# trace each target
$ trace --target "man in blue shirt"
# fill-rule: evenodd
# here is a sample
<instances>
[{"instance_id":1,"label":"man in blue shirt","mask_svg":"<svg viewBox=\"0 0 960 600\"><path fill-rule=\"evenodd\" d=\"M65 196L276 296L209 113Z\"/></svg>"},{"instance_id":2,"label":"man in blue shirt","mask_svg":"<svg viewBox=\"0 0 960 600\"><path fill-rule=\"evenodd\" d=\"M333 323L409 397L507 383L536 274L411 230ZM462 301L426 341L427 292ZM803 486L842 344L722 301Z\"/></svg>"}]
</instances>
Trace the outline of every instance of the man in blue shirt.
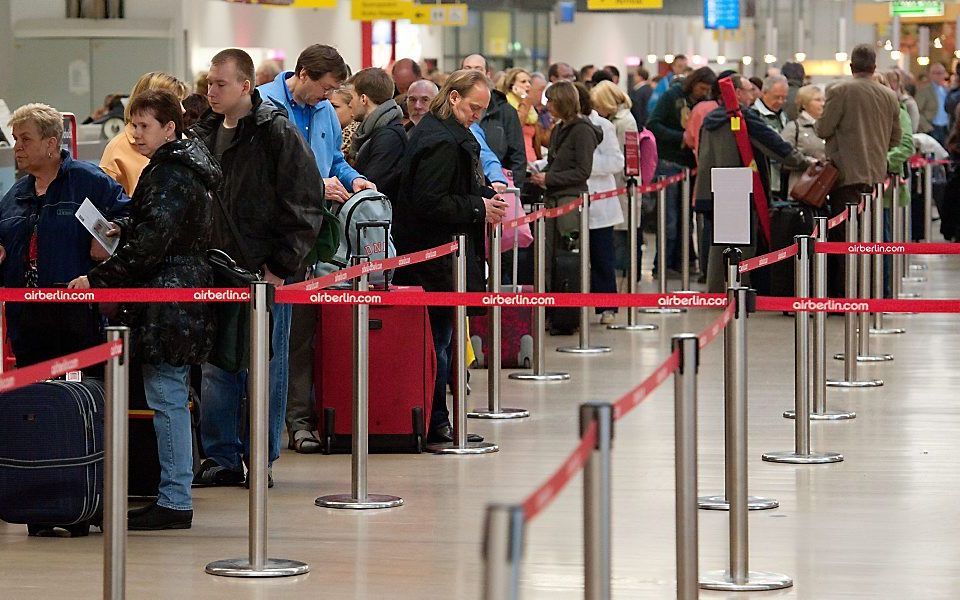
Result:
<instances>
[{"instance_id":1,"label":"man in blue shirt","mask_svg":"<svg viewBox=\"0 0 960 600\"><path fill-rule=\"evenodd\" d=\"M943 145L949 132L948 128L950 120L945 108L948 90L947 85L947 71L942 63L932 63L929 72L930 83L917 92L916 99L920 115L920 132L927 133Z\"/></svg>"},{"instance_id":2,"label":"man in blue shirt","mask_svg":"<svg viewBox=\"0 0 960 600\"><path fill-rule=\"evenodd\" d=\"M348 69L341 55L331 46L316 44L305 49L298 58L294 70L281 72L274 80L257 88L264 99L286 110L314 153L317 166L324 182L325 199L344 203L351 195L364 189L376 189L375 185L368 181L347 163L341 151L342 139L341 128L335 112L327 98L330 93L339 88L347 77ZM315 307L278 305L274 309L273 347L274 356L271 362L271 406L286 406L286 421L290 441L289 447L299 452L318 452L320 445L313 432L316 427L316 417L311 399L313 364L312 340L315 329Z\"/></svg>"}]
</instances>

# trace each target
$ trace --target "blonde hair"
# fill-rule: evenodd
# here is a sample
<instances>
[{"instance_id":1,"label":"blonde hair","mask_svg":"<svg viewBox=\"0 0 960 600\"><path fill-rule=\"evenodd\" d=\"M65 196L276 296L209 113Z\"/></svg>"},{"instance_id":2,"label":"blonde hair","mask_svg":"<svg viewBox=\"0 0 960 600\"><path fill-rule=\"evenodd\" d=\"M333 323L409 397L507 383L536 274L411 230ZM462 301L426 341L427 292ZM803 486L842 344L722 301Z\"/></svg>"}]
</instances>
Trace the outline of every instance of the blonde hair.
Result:
<instances>
[{"instance_id":1,"label":"blonde hair","mask_svg":"<svg viewBox=\"0 0 960 600\"><path fill-rule=\"evenodd\" d=\"M130 114L129 107L131 102L139 95L148 90L155 91L166 91L171 93L181 101L189 94L188 86L183 82L174 76L163 72L154 71L146 73L140 77L134 86L131 92L130 97L124 112L124 117L126 122L130 122Z\"/></svg>"},{"instance_id":2,"label":"blonde hair","mask_svg":"<svg viewBox=\"0 0 960 600\"><path fill-rule=\"evenodd\" d=\"M48 105L40 103L29 103L18 108L13 112L8 123L9 127L17 127L29 123L35 124L42 139L55 138L59 141L62 137L64 131L63 118L60 112Z\"/></svg>"},{"instance_id":3,"label":"blonde hair","mask_svg":"<svg viewBox=\"0 0 960 600\"><path fill-rule=\"evenodd\" d=\"M346 83L337 88L330 93L341 96L345 103L349 104L353 100L354 94L354 89L352 84Z\"/></svg>"},{"instance_id":4,"label":"blonde hair","mask_svg":"<svg viewBox=\"0 0 960 600\"><path fill-rule=\"evenodd\" d=\"M485 74L474 70L459 70L451 74L438 93L430 103L430 112L439 119L444 120L452 116L452 109L449 102L449 98L452 92L456 91L461 97L466 96L475 86L482 85L490 89L490 83Z\"/></svg>"},{"instance_id":5,"label":"blonde hair","mask_svg":"<svg viewBox=\"0 0 960 600\"><path fill-rule=\"evenodd\" d=\"M799 110L805 110L805 106L816 97L823 94L822 90L816 85L807 85L800 88L797 93L796 100L796 105Z\"/></svg>"},{"instance_id":6,"label":"blonde hair","mask_svg":"<svg viewBox=\"0 0 960 600\"><path fill-rule=\"evenodd\" d=\"M521 73L530 75L527 70L520 68L511 68L505 72L497 87L497 89L505 94L510 92L517 78Z\"/></svg>"},{"instance_id":7,"label":"blonde hair","mask_svg":"<svg viewBox=\"0 0 960 600\"><path fill-rule=\"evenodd\" d=\"M600 82L592 88L590 95L593 106L599 113L609 115L616 114L622 106L628 109L632 107L632 103L626 93L618 86L612 82L604 80Z\"/></svg>"}]
</instances>

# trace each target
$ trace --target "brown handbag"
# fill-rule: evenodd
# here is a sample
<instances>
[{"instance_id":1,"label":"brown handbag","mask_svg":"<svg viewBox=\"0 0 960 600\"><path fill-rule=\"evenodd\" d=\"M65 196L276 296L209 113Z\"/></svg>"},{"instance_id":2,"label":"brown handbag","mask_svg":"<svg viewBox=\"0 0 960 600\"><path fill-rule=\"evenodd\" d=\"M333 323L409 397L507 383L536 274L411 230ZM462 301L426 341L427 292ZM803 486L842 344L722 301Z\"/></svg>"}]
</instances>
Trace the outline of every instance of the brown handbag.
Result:
<instances>
[{"instance_id":1,"label":"brown handbag","mask_svg":"<svg viewBox=\"0 0 960 600\"><path fill-rule=\"evenodd\" d=\"M838 169L830 162L813 164L802 174L794 186L790 189L789 196L800 202L819 209L825 204L826 198L835 185L839 175Z\"/></svg>"}]
</instances>

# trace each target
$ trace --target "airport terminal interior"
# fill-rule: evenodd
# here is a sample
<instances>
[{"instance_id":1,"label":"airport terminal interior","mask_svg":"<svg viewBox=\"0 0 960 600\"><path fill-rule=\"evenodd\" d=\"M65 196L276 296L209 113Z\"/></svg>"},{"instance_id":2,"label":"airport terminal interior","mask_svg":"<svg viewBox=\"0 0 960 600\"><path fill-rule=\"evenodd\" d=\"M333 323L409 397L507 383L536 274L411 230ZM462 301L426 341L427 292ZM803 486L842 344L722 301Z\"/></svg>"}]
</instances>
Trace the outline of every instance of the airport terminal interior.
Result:
<instances>
[{"instance_id":1,"label":"airport terminal interior","mask_svg":"<svg viewBox=\"0 0 960 600\"><path fill-rule=\"evenodd\" d=\"M526 419L466 419L466 428L499 448L485 454L369 453L364 474L369 493L399 496L401 507L361 510L320 507L314 501L330 494L356 494L357 459L349 452L301 454L289 448L285 431L267 490L242 487L194 487L191 529L111 533L94 528L87 537L30 537L24 524L0 521L0 600L47 598L459 600L545 600L602 599L953 600L960 597L960 475L953 462L960 453L960 253L942 222L960 215L960 187L952 187L960 144L925 145L915 137L914 157L908 160L914 236L890 239L908 247L893 270L865 254L852 262L885 278L904 276L893 289L905 303L860 318L837 312L823 317L825 358L819 370L809 336L798 342L798 318L809 335L815 315L778 304L716 324L733 313L717 306L695 306L673 313L636 311L629 321L657 326L639 331L614 328L629 323L626 306L609 316L587 311L588 343L610 351L580 354L556 350L585 344L584 334L551 335L542 327L541 369L570 375L554 382L510 378L528 368L489 370L479 361L470 367L465 410L488 406L489 374L499 377L497 406L527 409ZM192 87L219 49L240 47L259 65L270 61L291 70L303 48L319 43L333 45L354 72L412 57L441 86L467 55L482 53L491 79L515 67L545 76L553 64L614 66L623 92L632 91L638 71L666 77L679 54L690 66L770 80L786 62L806 67L805 83L823 87L851 77L849 52L859 43L875 50L878 71L913 75L921 96L932 75L931 64L941 64L960 94L960 2L831 0L467 0L465 4L423 2L434 14L412 16L421 4L405 0L0 0L0 133L11 139L6 121L20 105L39 101L74 116L65 147L77 159L98 164L108 141L125 129L122 113L84 124L110 94L129 94L135 80L147 71L169 71ZM776 501L760 510L693 510L679 499L677 430L679 363L668 368L676 334L704 335L695 377L696 443L693 496L720 495L745 480L750 497ZM692 217L688 277L657 263L657 224L642 228L638 285L631 287L625 270L617 269L616 290L682 304L708 289L696 262L703 221ZM640 404L613 423L608 479L595 450L576 457L584 403L616 403L649 382ZM267 557L305 562L310 572L283 577L223 577L205 570L212 561L252 557L262 541ZM853 379L875 381L864 387L825 387L825 408L852 418L810 419L806 428L783 414L815 396L817 370L830 382L849 378L849 360L866 348L877 361L858 361ZM520 517L509 554L500 529L496 549L514 560L492 560L486 535L491 506L527 507L543 500L543 509ZM753 591L697 590L696 573L729 576L735 565L750 572L744 580L789 579L793 585ZM764 455L806 446L806 454L842 454L819 465L765 461ZM19 180L14 149L0 142L0 198ZM637 206L644 219L658 221L657 202L667 197L653 190ZM744 430L728 422L738 388L747 417ZM110 541L120 540L124 565L108 561ZM746 455L746 473L733 473L732 458ZM678 535L680 513L696 537ZM745 327L745 346L724 342ZM343 352L351 353L351 328L344 327ZM677 580L692 565L694 586ZM567 483L559 490L542 487L559 477ZM512 252L504 246L504 269L510 271ZM927 138L942 121L937 110ZM151 499L130 497L131 508ZM454 381L447 401L457 403ZM12 464L0 455L0 471ZM253 500L266 498L263 513Z\"/></svg>"}]
</instances>

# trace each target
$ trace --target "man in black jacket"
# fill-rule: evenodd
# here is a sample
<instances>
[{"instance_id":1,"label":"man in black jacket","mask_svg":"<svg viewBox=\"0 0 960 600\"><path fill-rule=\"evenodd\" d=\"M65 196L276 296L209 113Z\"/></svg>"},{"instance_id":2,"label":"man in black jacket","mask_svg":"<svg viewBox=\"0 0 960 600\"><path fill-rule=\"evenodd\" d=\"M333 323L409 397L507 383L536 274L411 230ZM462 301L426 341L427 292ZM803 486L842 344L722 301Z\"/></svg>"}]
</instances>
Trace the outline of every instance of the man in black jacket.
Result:
<instances>
[{"instance_id":1,"label":"man in black jacket","mask_svg":"<svg viewBox=\"0 0 960 600\"><path fill-rule=\"evenodd\" d=\"M240 265L253 271L261 271L266 282L278 285L298 271L316 239L322 222L320 209L324 187L313 154L294 124L289 121L284 110L262 100L254 85L254 64L247 53L238 49L227 49L214 56L208 73L210 109L191 130L221 162L223 181L219 194L226 212L214 207L213 245L229 253ZM241 398L244 394L247 370L231 373L206 363L203 368L201 416L201 438L206 456L195 478L195 485L238 485L244 482L242 458L248 454L239 432ZM269 459L271 463L279 456L279 439L284 422L285 406L271 405Z\"/></svg>"},{"instance_id":2,"label":"man in black jacket","mask_svg":"<svg viewBox=\"0 0 960 600\"><path fill-rule=\"evenodd\" d=\"M510 105L504 93L491 87L491 98L486 112L480 121L480 126L483 130L488 144L504 168L512 172L514 187L521 187L525 179L527 162L522 127L516 109ZM475 70L487 74L487 65L483 56L476 54L465 58L462 65L463 69Z\"/></svg>"},{"instance_id":3,"label":"man in black jacket","mask_svg":"<svg viewBox=\"0 0 960 600\"><path fill-rule=\"evenodd\" d=\"M356 157L355 167L384 194L392 200L396 199L400 182L400 164L407 144L407 136L402 124L403 112L392 97L394 83L386 72L379 68L367 68L355 74L349 82L354 88L353 98L350 105L354 120L360 122L361 126L352 139L350 154Z\"/></svg>"}]
</instances>

